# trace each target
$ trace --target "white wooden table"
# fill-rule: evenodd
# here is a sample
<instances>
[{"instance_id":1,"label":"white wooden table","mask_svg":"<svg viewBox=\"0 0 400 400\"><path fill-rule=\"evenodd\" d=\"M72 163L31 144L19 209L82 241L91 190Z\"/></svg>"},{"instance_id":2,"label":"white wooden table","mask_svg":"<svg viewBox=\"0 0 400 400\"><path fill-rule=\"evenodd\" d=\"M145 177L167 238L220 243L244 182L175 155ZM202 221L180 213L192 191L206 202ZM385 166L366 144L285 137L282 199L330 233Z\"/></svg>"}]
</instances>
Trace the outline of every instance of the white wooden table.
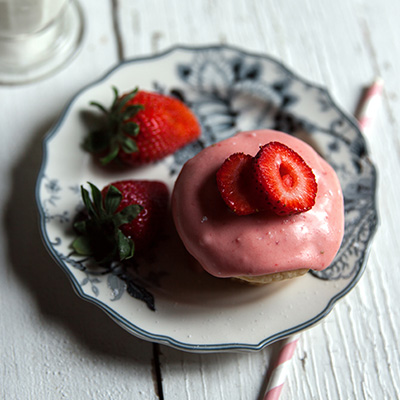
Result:
<instances>
[{"instance_id":1,"label":"white wooden table","mask_svg":"<svg viewBox=\"0 0 400 400\"><path fill-rule=\"evenodd\" d=\"M86 19L85 34L79 54L61 71L39 82L14 87L0 86L0 184L2 219L0 238L0 398L8 400L37 399L246 399L261 399L266 383L266 373L280 345L275 344L257 353L225 354L191 354L142 341L125 332L100 310L77 297L63 272L51 259L42 245L38 230L34 189L42 154L41 141L71 97L85 85L100 77L122 59L155 54L177 44L193 45L225 43L276 57L300 75L327 87L340 105L349 112L354 112L362 87L379 74L385 81L384 97L374 131L368 138L371 157L378 168L380 227L373 243L366 271L356 288L341 301L322 323L303 333L281 399L400 399L400 256L400 236L398 230L400 183L400 73L400 2L394 0L280 1L245 0L185 1L81 0Z\"/></svg>"}]
</instances>

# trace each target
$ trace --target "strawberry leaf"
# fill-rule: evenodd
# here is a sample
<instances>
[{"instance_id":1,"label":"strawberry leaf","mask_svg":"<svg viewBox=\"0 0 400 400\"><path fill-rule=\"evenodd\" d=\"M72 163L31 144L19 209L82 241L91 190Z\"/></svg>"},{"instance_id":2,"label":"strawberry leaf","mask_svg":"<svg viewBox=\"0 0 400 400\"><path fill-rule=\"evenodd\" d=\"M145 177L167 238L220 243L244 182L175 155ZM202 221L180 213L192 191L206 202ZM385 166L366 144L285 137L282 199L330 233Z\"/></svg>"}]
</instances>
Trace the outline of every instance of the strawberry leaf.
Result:
<instances>
[{"instance_id":1,"label":"strawberry leaf","mask_svg":"<svg viewBox=\"0 0 400 400\"><path fill-rule=\"evenodd\" d=\"M144 109L144 106L140 104L136 104L134 105L130 105L126 107L123 111L122 117L122 121L125 121L131 118L136 115L139 111Z\"/></svg>"},{"instance_id":2,"label":"strawberry leaf","mask_svg":"<svg viewBox=\"0 0 400 400\"><path fill-rule=\"evenodd\" d=\"M114 98L112 106L112 108L114 108L118 101L119 96L119 92L117 88L114 86L112 86L112 89L114 94Z\"/></svg>"},{"instance_id":3,"label":"strawberry leaf","mask_svg":"<svg viewBox=\"0 0 400 400\"><path fill-rule=\"evenodd\" d=\"M119 258L121 261L133 257L134 251L134 242L128 238L119 230L118 229L117 236L118 248L119 254Z\"/></svg>"},{"instance_id":4,"label":"strawberry leaf","mask_svg":"<svg viewBox=\"0 0 400 400\"><path fill-rule=\"evenodd\" d=\"M123 123L122 129L124 132L125 133L132 136L137 136L139 132L139 125L133 122L128 122L124 124Z\"/></svg>"},{"instance_id":5,"label":"strawberry leaf","mask_svg":"<svg viewBox=\"0 0 400 400\"><path fill-rule=\"evenodd\" d=\"M104 113L108 115L109 113L109 112L104 106L97 102L93 101L89 103L89 104L98 108Z\"/></svg>"},{"instance_id":6,"label":"strawberry leaf","mask_svg":"<svg viewBox=\"0 0 400 400\"><path fill-rule=\"evenodd\" d=\"M127 137L125 137L123 141L121 143L121 147L124 152L129 154L138 151L138 148L135 141Z\"/></svg>"},{"instance_id":7,"label":"strawberry leaf","mask_svg":"<svg viewBox=\"0 0 400 400\"><path fill-rule=\"evenodd\" d=\"M113 215L113 222L115 227L119 227L124 224L128 223L137 217L140 212L141 212L143 208L139 205L129 205L123 209L119 212Z\"/></svg>"},{"instance_id":8,"label":"strawberry leaf","mask_svg":"<svg viewBox=\"0 0 400 400\"><path fill-rule=\"evenodd\" d=\"M145 107L140 104L128 104L138 92L138 88L120 97L117 87L112 87L114 94L114 99L110 111L97 102L91 102L90 104L97 107L106 114L107 119L105 131L97 131L89 133L84 141L83 146L86 151L93 153L103 153L100 161L104 166L119 156L120 151L130 154L139 150L135 142L131 140L128 136L134 137L138 135L140 128L138 124L130 120L141 110Z\"/></svg>"},{"instance_id":9,"label":"strawberry leaf","mask_svg":"<svg viewBox=\"0 0 400 400\"><path fill-rule=\"evenodd\" d=\"M114 186L110 185L109 189L107 191L104 201L104 206L106 213L111 214L115 213L115 212L119 205L122 199L122 195L120 191L116 188Z\"/></svg>"},{"instance_id":10,"label":"strawberry leaf","mask_svg":"<svg viewBox=\"0 0 400 400\"><path fill-rule=\"evenodd\" d=\"M91 218L97 218L97 214L94 206L90 198L89 192L82 186L81 187L81 195L85 206Z\"/></svg>"},{"instance_id":11,"label":"strawberry leaf","mask_svg":"<svg viewBox=\"0 0 400 400\"><path fill-rule=\"evenodd\" d=\"M84 256L91 256L92 254L92 248L91 243L88 237L86 236L79 236L72 242L72 247L77 254Z\"/></svg>"},{"instance_id":12,"label":"strawberry leaf","mask_svg":"<svg viewBox=\"0 0 400 400\"><path fill-rule=\"evenodd\" d=\"M74 223L74 228L78 234L85 235L87 232L86 221L78 221Z\"/></svg>"},{"instance_id":13,"label":"strawberry leaf","mask_svg":"<svg viewBox=\"0 0 400 400\"><path fill-rule=\"evenodd\" d=\"M94 206L95 210L96 210L97 214L100 218L104 216L105 212L103 206L102 196L100 191L96 186L89 182L88 183L91 188L91 192Z\"/></svg>"},{"instance_id":14,"label":"strawberry leaf","mask_svg":"<svg viewBox=\"0 0 400 400\"><path fill-rule=\"evenodd\" d=\"M120 99L116 101L116 111L117 113L121 113L122 110L125 105L137 94L138 90L138 88L135 88L134 90L124 96ZM118 95L118 90L114 87L113 89L116 94Z\"/></svg>"},{"instance_id":15,"label":"strawberry leaf","mask_svg":"<svg viewBox=\"0 0 400 400\"><path fill-rule=\"evenodd\" d=\"M101 158L100 161L102 165L106 165L107 164L117 157L118 154L120 149L118 144L115 142L113 142L106 156Z\"/></svg>"}]
</instances>

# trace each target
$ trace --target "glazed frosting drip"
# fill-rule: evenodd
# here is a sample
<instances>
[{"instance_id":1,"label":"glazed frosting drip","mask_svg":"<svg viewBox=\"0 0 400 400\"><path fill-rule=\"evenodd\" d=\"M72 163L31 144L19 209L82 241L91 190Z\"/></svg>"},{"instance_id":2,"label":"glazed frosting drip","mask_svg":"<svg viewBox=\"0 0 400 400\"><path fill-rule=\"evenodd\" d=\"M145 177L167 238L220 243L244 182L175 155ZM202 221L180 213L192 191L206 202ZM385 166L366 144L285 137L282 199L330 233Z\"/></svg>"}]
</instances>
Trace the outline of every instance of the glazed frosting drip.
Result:
<instances>
[{"instance_id":1,"label":"glazed frosting drip","mask_svg":"<svg viewBox=\"0 0 400 400\"><path fill-rule=\"evenodd\" d=\"M332 262L340 246L344 231L344 212L342 191L336 174L329 164L324 160L305 142L284 133L268 130L261 130L240 133L205 149L185 164L175 184L172 203L174 220L178 232L186 248L210 274L219 277L231 277L245 275L261 275L304 268L323 270ZM222 162L231 154L239 151L253 155L257 153L260 146L271 141L278 141L287 145L297 152L313 170L318 184L316 203L312 209L307 212L287 217L278 216L270 212L262 212L246 216L236 216L224 203L217 189L215 175Z\"/></svg>"}]
</instances>

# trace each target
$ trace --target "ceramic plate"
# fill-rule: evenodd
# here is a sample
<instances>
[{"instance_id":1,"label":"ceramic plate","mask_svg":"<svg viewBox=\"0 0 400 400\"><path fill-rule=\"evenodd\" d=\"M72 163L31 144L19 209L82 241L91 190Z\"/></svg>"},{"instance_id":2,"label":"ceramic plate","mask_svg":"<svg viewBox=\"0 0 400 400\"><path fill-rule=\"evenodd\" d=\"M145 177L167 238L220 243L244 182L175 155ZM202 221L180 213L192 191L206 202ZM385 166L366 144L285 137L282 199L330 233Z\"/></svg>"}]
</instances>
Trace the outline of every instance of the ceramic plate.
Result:
<instances>
[{"instance_id":1,"label":"ceramic plate","mask_svg":"<svg viewBox=\"0 0 400 400\"><path fill-rule=\"evenodd\" d=\"M44 142L44 158L37 185L36 193L44 242L50 253L67 274L78 294L102 308L120 325L138 337L151 341L166 344L182 350L202 352L221 351L258 350L277 340L310 327L328 314L336 302L355 286L364 271L369 245L377 224L375 197L376 172L367 155L365 142L354 120L341 111L325 89L314 85L299 77L275 60L263 55L252 54L227 46L195 48L177 47L156 56L131 60L120 64L100 80L81 90L72 100ZM71 252L70 244L73 239L72 222L81 205L79 188L89 181L100 187L114 180L129 178L159 179L165 181L171 189L183 163L203 148L243 130L250 130L259 128L273 128L298 136L309 143L335 168L342 184L345 200L345 237L340 250L332 265L322 272L307 274L303 277L262 287L255 287L211 277L197 269L176 236L172 235L153 252L150 261L138 260L133 279L114 272L96 270ZM156 164L134 170L105 170L80 148L95 111L88 103L93 100L110 105L113 95L111 87L116 86L122 92L137 87L180 97L195 111L202 125L202 135L199 141ZM145 303L133 297L136 282L154 296L155 312Z\"/></svg>"}]
</instances>

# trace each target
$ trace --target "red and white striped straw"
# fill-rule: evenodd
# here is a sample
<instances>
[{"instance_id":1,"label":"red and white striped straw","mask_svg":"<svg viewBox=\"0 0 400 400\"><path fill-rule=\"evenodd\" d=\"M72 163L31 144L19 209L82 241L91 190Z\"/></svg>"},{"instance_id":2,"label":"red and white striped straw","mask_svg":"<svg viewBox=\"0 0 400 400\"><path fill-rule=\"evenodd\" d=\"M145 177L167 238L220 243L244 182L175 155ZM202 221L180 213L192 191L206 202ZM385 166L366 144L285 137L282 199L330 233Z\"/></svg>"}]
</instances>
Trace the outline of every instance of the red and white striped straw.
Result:
<instances>
[{"instance_id":1,"label":"red and white striped straw","mask_svg":"<svg viewBox=\"0 0 400 400\"><path fill-rule=\"evenodd\" d=\"M296 334L291 336L287 338L282 341L282 346L280 350L279 356L271 372L269 382L266 390L265 395L263 400L275 400L279 399L282 390L285 383L286 378L288 371L288 367L292 359L300 336Z\"/></svg>"},{"instance_id":2,"label":"red and white striped straw","mask_svg":"<svg viewBox=\"0 0 400 400\"><path fill-rule=\"evenodd\" d=\"M383 81L379 76L367 89L361 99L356 115L360 128L364 132L368 131L376 117L380 104L382 95L383 85Z\"/></svg>"},{"instance_id":3,"label":"red and white striped straw","mask_svg":"<svg viewBox=\"0 0 400 400\"><path fill-rule=\"evenodd\" d=\"M271 372L267 388L263 400L278 400L285 383L288 372L288 367L290 364L299 340L299 334L295 334L283 340L279 356ZM376 117L379 108L383 87L383 81L381 78L377 78L370 87L368 87L360 101L356 117L359 123L360 129L364 132L370 128Z\"/></svg>"}]
</instances>

